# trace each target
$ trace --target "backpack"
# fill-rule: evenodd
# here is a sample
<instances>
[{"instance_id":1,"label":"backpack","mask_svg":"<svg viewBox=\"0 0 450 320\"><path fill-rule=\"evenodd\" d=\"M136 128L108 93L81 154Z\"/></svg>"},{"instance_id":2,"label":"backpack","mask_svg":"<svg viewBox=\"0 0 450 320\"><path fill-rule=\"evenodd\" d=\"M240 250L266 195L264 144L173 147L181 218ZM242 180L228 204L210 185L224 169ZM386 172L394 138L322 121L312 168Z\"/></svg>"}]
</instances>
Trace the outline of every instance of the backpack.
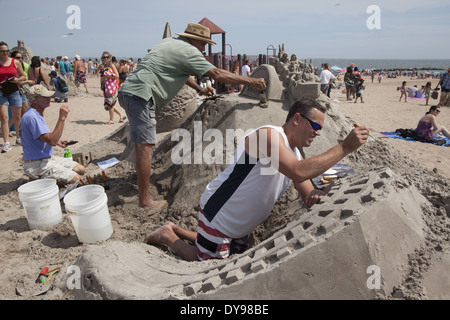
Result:
<instances>
[{"instance_id":1,"label":"backpack","mask_svg":"<svg viewBox=\"0 0 450 320\"><path fill-rule=\"evenodd\" d=\"M69 91L68 87L66 83L61 77L57 77L57 82L59 87L59 91L63 92L64 93Z\"/></svg>"}]
</instances>

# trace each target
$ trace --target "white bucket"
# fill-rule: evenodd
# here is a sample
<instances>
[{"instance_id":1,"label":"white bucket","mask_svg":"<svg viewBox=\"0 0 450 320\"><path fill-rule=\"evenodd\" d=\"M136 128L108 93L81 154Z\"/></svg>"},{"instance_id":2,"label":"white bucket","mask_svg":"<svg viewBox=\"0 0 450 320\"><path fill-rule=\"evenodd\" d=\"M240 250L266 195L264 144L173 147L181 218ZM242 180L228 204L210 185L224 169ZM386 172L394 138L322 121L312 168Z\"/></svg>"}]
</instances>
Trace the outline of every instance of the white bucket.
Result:
<instances>
[{"instance_id":1,"label":"white bucket","mask_svg":"<svg viewBox=\"0 0 450 320\"><path fill-rule=\"evenodd\" d=\"M86 185L78 188L68 193L64 198L65 207L66 211L70 216L78 238L80 242L89 243L108 239L112 235L113 231L107 204L107 197L102 186L98 185Z\"/></svg>"},{"instance_id":2,"label":"white bucket","mask_svg":"<svg viewBox=\"0 0 450 320\"><path fill-rule=\"evenodd\" d=\"M58 197L59 189L54 179L39 179L25 184L18 188L19 198L23 205L30 229L38 229L43 230L48 229L62 221L62 214L59 196Z\"/></svg>"}]
</instances>

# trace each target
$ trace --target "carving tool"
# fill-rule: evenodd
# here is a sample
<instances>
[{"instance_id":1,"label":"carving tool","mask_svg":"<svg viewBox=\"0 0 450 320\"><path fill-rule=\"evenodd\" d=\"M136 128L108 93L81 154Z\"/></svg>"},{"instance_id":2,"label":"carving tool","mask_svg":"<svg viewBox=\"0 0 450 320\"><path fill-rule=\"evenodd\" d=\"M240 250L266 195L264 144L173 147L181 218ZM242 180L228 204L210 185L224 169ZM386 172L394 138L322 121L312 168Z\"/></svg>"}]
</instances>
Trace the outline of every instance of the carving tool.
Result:
<instances>
[{"instance_id":1,"label":"carving tool","mask_svg":"<svg viewBox=\"0 0 450 320\"><path fill-rule=\"evenodd\" d=\"M46 281L46 277L45 277L49 270L49 268L48 267L44 267L40 272L40 273L38 277L35 282L38 283L44 283Z\"/></svg>"},{"instance_id":2,"label":"carving tool","mask_svg":"<svg viewBox=\"0 0 450 320\"><path fill-rule=\"evenodd\" d=\"M360 126L359 125L355 123L353 126L356 128ZM369 136L373 138L375 141L376 139L372 136L369 132Z\"/></svg>"}]
</instances>

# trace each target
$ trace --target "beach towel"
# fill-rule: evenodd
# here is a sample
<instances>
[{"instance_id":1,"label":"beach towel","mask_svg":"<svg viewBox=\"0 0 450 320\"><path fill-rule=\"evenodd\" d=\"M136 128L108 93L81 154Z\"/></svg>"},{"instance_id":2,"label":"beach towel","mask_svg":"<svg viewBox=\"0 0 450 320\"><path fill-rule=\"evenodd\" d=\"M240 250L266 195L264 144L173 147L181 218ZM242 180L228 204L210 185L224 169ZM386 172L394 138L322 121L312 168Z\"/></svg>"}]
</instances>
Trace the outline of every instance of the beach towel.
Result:
<instances>
[{"instance_id":1,"label":"beach towel","mask_svg":"<svg viewBox=\"0 0 450 320\"><path fill-rule=\"evenodd\" d=\"M431 139L435 141L440 141L439 143L428 141L428 142L424 140L422 141L414 139L411 137L405 136L401 136L398 131L398 128L397 131L393 132L380 132L384 135L390 138L401 139L408 141L413 141L425 143L428 143L436 145L440 145L445 147L449 147L450 145L450 139L445 138L441 139ZM414 131L414 129L410 129L408 130Z\"/></svg>"},{"instance_id":2,"label":"beach towel","mask_svg":"<svg viewBox=\"0 0 450 320\"><path fill-rule=\"evenodd\" d=\"M117 80L113 78L105 78L104 83L104 107L106 111L108 111L112 109L116 103L118 98L118 89ZM107 68L104 72L105 75L115 75L111 68Z\"/></svg>"}]
</instances>

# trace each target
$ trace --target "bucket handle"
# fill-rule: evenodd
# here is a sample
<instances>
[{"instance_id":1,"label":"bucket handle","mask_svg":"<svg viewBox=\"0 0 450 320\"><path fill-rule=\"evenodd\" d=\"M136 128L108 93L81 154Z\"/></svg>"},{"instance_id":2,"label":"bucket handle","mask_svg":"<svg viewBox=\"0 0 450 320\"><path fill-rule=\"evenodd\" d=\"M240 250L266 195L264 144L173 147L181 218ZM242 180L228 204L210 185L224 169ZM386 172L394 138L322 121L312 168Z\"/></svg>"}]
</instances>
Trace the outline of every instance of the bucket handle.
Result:
<instances>
[{"instance_id":1,"label":"bucket handle","mask_svg":"<svg viewBox=\"0 0 450 320\"><path fill-rule=\"evenodd\" d=\"M70 215L76 215L76 212L72 212L66 209L66 211L65 209L66 213L68 213Z\"/></svg>"}]
</instances>

